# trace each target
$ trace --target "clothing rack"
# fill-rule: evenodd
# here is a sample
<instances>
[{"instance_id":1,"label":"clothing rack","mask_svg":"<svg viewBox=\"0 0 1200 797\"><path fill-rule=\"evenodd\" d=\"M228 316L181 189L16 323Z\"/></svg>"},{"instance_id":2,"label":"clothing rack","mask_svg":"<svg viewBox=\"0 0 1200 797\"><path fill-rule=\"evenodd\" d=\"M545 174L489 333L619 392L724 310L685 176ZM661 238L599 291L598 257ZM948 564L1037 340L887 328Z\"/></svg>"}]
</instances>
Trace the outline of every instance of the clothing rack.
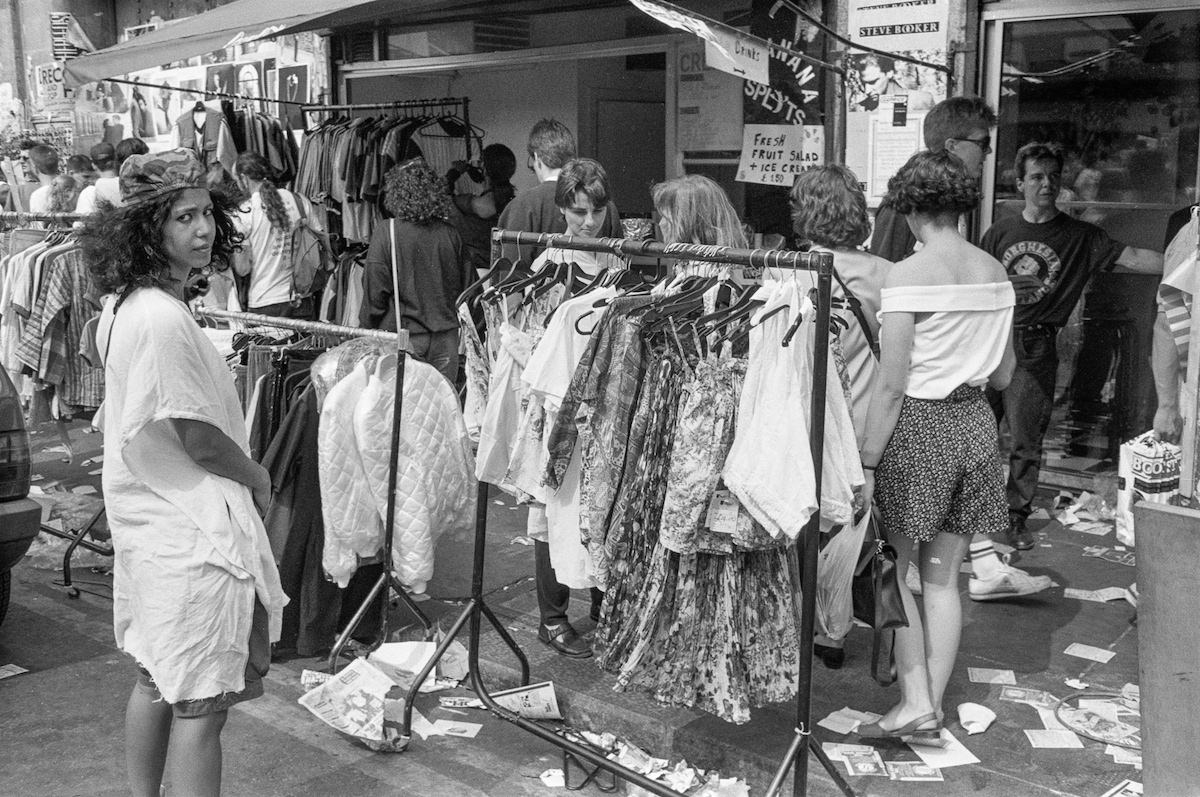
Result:
<instances>
[{"instance_id":1,"label":"clothing rack","mask_svg":"<svg viewBox=\"0 0 1200 797\"><path fill-rule=\"evenodd\" d=\"M466 129L466 160L470 161L472 157L473 139L473 128L470 122L469 109L469 98L465 96L406 100L375 103L322 105L318 104L300 104L301 114L344 111L391 110L432 110L441 108L460 109L463 123Z\"/></svg>"},{"instance_id":2,"label":"clothing rack","mask_svg":"<svg viewBox=\"0 0 1200 797\"><path fill-rule=\"evenodd\" d=\"M748 266L814 271L817 275L816 332L813 366L814 385L826 385L833 265L833 254L825 252L802 253L773 250L748 250L723 247L608 238L597 239L558 234L527 233L495 229L492 233L492 260L498 259L502 244L513 244ZM601 751L558 734L497 704L485 685L480 668L480 639L483 617L489 621L520 663L522 686L529 683L529 661L484 600L483 579L486 551L488 484L479 483L471 591L468 601L441 644L414 681L421 684L465 624L470 621L468 656L472 686L485 707L500 718L563 750L564 765L584 761L595 767L588 780L603 770L660 797L678 794L665 785L608 759ZM794 765L793 795L806 795L808 770L807 748L816 756L845 795L855 794L810 734L812 639L815 615L826 390L814 388L811 401L811 453L814 461L817 508L803 530L804 560L799 562L796 544L788 547L788 568L793 582L801 585L800 613L796 620L799 639L799 661L795 735L771 785L767 797L777 796ZM406 705L403 732L407 734L411 718L411 703Z\"/></svg>"},{"instance_id":3,"label":"clothing rack","mask_svg":"<svg viewBox=\"0 0 1200 797\"><path fill-rule=\"evenodd\" d=\"M33 223L62 224L69 224L84 220L88 216L71 212L41 212L7 211L0 213L0 224L15 224L19 225Z\"/></svg>"},{"instance_id":4,"label":"clothing rack","mask_svg":"<svg viewBox=\"0 0 1200 797\"><path fill-rule=\"evenodd\" d=\"M258 97L213 91L204 89L173 86L166 84L157 84L125 79L107 78L100 82L108 82L176 92L202 95L209 98L237 100L252 102L275 103L285 105L304 106L301 102L263 97Z\"/></svg>"},{"instance_id":5,"label":"clothing rack","mask_svg":"<svg viewBox=\"0 0 1200 797\"><path fill-rule=\"evenodd\" d=\"M396 491L406 355L410 348L408 331L392 332L216 309L200 306L193 309L196 315L221 320L233 320L255 326L266 326L308 333L313 335L349 338L366 338L394 343L397 349L396 387L393 405L393 426L391 438L383 552L383 571L334 644L327 661L329 673L336 673L336 663L354 631L377 600L380 619L379 632L367 649L374 651L386 640L388 612L388 585L392 587L405 605L423 626L428 637L435 627L392 573L392 563ZM410 707L424 678L413 683L406 702Z\"/></svg>"}]
</instances>

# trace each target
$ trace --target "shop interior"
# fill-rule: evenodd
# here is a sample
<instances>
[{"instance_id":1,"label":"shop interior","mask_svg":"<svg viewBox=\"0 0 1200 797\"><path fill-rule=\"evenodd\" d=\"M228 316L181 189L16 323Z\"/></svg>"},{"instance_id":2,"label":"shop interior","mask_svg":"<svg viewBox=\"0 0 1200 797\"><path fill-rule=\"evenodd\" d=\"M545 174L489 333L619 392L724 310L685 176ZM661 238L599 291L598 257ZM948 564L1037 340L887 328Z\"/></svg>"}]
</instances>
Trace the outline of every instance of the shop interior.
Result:
<instances>
[{"instance_id":1,"label":"shop interior","mask_svg":"<svg viewBox=\"0 0 1200 797\"><path fill-rule=\"evenodd\" d=\"M577 136L580 154L598 159L609 173L615 200L623 217L651 216L650 185L666 178L666 81L665 55L614 57L518 64L500 68L458 69L430 74L357 78L346 81L347 101L352 104L382 102L397 98L434 97L466 97L470 102L471 122L483 131L483 144L502 143L517 155L518 169L513 181L518 191L535 185L535 175L525 166L528 131L539 118L552 117L566 124Z\"/></svg>"},{"instance_id":2,"label":"shop interior","mask_svg":"<svg viewBox=\"0 0 1200 797\"><path fill-rule=\"evenodd\" d=\"M1066 160L1059 206L1067 213L1100 226L1117 242L1158 251L1165 249L1171 215L1198 201L1200 132L1200 10L1179 11L1004 22L1002 29L994 184L993 220L1021 211L1023 201L1016 187L1013 160L1017 148L1030 141L1051 141L1062 146ZM1120 443L1152 427L1156 401L1149 361L1158 276L1114 273L1095 277L1059 340L1060 364L1055 410L1046 442L1046 470L1076 473L1089 488L1088 476L1115 471Z\"/></svg>"}]
</instances>

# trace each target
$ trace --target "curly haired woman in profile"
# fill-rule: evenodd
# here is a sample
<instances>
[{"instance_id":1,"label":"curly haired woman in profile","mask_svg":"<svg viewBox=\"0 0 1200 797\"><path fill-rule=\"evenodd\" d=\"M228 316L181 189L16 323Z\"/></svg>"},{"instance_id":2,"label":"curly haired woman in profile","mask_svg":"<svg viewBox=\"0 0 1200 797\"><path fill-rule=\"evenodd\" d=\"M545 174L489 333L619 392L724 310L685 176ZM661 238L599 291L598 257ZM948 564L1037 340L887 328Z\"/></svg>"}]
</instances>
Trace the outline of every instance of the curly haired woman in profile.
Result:
<instances>
[{"instance_id":1,"label":"curly haired woman in profile","mask_svg":"<svg viewBox=\"0 0 1200 797\"><path fill-rule=\"evenodd\" d=\"M409 331L412 355L436 368L454 384L457 377L459 361L459 325L454 300L476 277L459 234L449 222L451 201L445 184L422 158L414 158L392 168L385 177L385 207L396 217L375 229L366 258L363 303L359 319L363 327L395 331L398 327Z\"/></svg>"},{"instance_id":2,"label":"curly haired woman in profile","mask_svg":"<svg viewBox=\"0 0 1200 797\"><path fill-rule=\"evenodd\" d=\"M924 618L903 581L900 588L910 625L895 632L895 655L902 700L876 722L859 727L860 737L937 736L943 724L941 701L957 655L961 633L961 607L958 586L959 567L974 532L999 533L1008 530L1007 509L994 417L984 396L984 386L1003 389L1011 378L1015 361L1011 338L1014 291L1000 262L968 243L958 231L958 216L978 205L978 182L967 173L961 161L946 152L925 152L913 156L889 182L889 198L923 246L917 253L889 268L881 296L881 360L861 458L866 475L865 498L873 494L881 513L883 529L897 551L899 572L905 572L918 544Z\"/></svg>"},{"instance_id":3,"label":"curly haired woman in profile","mask_svg":"<svg viewBox=\"0 0 1200 797\"><path fill-rule=\"evenodd\" d=\"M191 152L175 150L129 157L120 171L121 207L104 203L79 231L84 256L99 288L109 293L95 338L105 367L103 490L114 550L114 627L118 646L136 660L140 671L126 710L126 759L131 792L138 797L159 796L169 748L175 750L172 795L217 795L220 791L222 760L220 736L231 705L260 696L270 659L270 642L279 637L284 595L260 515L270 495L270 476L248 456L248 438L237 393L224 360L197 326L183 300L191 272L227 263L239 239L232 222L233 202L206 187L204 170Z\"/></svg>"}]
</instances>

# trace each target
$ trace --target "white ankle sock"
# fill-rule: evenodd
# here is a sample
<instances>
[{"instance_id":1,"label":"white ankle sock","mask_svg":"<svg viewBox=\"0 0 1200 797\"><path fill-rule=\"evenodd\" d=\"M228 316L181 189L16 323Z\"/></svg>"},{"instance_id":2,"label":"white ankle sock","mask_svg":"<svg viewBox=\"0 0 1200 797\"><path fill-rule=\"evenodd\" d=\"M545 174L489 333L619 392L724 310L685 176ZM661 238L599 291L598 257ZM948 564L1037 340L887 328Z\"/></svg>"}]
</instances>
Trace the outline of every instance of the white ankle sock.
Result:
<instances>
[{"instance_id":1,"label":"white ankle sock","mask_svg":"<svg viewBox=\"0 0 1200 797\"><path fill-rule=\"evenodd\" d=\"M985 580L994 578L1002 572L1002 563L997 554L991 541L982 541L980 542L972 542L970 546L970 553L973 576Z\"/></svg>"}]
</instances>

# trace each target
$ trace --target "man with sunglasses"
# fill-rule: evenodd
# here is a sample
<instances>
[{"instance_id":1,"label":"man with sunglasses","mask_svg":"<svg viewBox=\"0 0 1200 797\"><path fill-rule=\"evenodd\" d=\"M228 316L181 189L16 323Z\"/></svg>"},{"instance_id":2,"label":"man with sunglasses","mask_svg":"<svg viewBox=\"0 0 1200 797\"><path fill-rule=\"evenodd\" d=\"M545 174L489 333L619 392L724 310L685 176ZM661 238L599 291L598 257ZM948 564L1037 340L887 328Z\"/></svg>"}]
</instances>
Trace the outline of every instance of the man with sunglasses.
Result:
<instances>
[{"instance_id":1,"label":"man with sunglasses","mask_svg":"<svg viewBox=\"0 0 1200 797\"><path fill-rule=\"evenodd\" d=\"M986 155L991 152L991 129L998 123L994 112L981 98L964 96L950 98L934 105L924 119L923 136L925 145L932 152L948 151L961 160L970 174L978 179L982 176ZM913 253L916 243L915 237L908 227L905 217L898 213L885 201L877 211L870 247L871 253L893 262L899 262Z\"/></svg>"},{"instance_id":2,"label":"man with sunglasses","mask_svg":"<svg viewBox=\"0 0 1200 797\"><path fill-rule=\"evenodd\" d=\"M962 161L969 174L978 179L982 174L987 154L991 152L991 130L997 123L995 112L981 99L974 97L952 97L935 105L925 118L923 131L925 144L930 151L948 151ZM975 601L990 601L1026 596L1046 589L1053 583L1048 576L1034 576L1000 559L989 536L978 533L972 540L969 554L973 573L968 583L969 597ZM870 252L895 263L912 254L916 241L904 217L885 202L877 211ZM910 568L905 577L913 594L920 594L922 590L915 568ZM1019 296L1023 285L1032 281L1029 276L1010 277Z\"/></svg>"},{"instance_id":3,"label":"man with sunglasses","mask_svg":"<svg viewBox=\"0 0 1200 797\"><path fill-rule=\"evenodd\" d=\"M988 394L998 418L1008 417L1011 438L1007 491L1010 517L1009 542L1018 550L1034 548L1035 538L1025 528L1039 480L1043 443L1053 407L1058 365L1057 332L1065 325L1093 274L1116 269L1137 273L1162 273L1163 254L1114 242L1101 228L1061 212L1056 205L1062 182L1063 154L1057 146L1032 141L1019 148L1014 162L1017 185L1025 200L1021 213L1000 219L984 234L980 246L1004 265L1017 292L1013 339L1018 362L1011 383L1003 393Z\"/></svg>"}]
</instances>

